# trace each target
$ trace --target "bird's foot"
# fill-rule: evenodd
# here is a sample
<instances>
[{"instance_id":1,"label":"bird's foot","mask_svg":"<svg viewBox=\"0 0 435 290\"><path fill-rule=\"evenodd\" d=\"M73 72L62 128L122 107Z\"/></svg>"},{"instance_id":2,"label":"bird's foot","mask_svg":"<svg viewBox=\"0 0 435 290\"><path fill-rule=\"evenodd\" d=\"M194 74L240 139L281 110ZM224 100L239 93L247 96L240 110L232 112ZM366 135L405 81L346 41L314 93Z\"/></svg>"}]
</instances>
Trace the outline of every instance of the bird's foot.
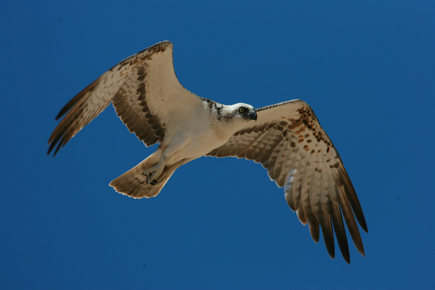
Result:
<instances>
[{"instance_id":1,"label":"bird's foot","mask_svg":"<svg viewBox=\"0 0 435 290\"><path fill-rule=\"evenodd\" d=\"M154 179L150 182L148 183L153 186L159 183L164 179L165 179L167 175L163 173L158 177L159 178Z\"/></svg>"},{"instance_id":2,"label":"bird's foot","mask_svg":"<svg viewBox=\"0 0 435 290\"><path fill-rule=\"evenodd\" d=\"M146 183L149 184L154 185L159 182L160 179L159 178L161 174L163 171L163 166L158 164L142 172L143 175L147 177L146 179Z\"/></svg>"}]
</instances>

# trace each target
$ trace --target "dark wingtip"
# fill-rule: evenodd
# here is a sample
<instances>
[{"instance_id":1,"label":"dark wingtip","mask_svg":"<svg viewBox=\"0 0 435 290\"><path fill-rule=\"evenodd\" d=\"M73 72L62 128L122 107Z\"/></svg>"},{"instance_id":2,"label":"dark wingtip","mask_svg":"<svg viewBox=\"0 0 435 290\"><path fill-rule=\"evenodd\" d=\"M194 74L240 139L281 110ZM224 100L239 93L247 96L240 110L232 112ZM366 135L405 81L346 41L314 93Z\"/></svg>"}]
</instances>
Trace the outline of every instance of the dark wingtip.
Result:
<instances>
[{"instance_id":1,"label":"dark wingtip","mask_svg":"<svg viewBox=\"0 0 435 290\"><path fill-rule=\"evenodd\" d=\"M363 245L361 244L359 248L357 247L358 252L364 257L365 257L365 251Z\"/></svg>"},{"instance_id":2,"label":"dark wingtip","mask_svg":"<svg viewBox=\"0 0 435 290\"><path fill-rule=\"evenodd\" d=\"M69 111L72 109L79 99L77 96L78 96L82 97L81 96L80 92L78 95L72 99L66 104L64 106L55 117L55 121L57 121L61 118Z\"/></svg>"},{"instance_id":3,"label":"dark wingtip","mask_svg":"<svg viewBox=\"0 0 435 290\"><path fill-rule=\"evenodd\" d=\"M57 135L57 136L52 134L48 142L49 147L47 152L47 156L50 155L50 154L56 146L57 144L57 148L55 151L53 155L53 159L54 158L59 149L61 141L62 141L61 139L63 135Z\"/></svg>"},{"instance_id":4,"label":"dark wingtip","mask_svg":"<svg viewBox=\"0 0 435 290\"><path fill-rule=\"evenodd\" d=\"M361 228L367 233L368 233L368 229L364 216L362 221L359 221L360 223ZM362 222L364 223L361 223Z\"/></svg>"},{"instance_id":5,"label":"dark wingtip","mask_svg":"<svg viewBox=\"0 0 435 290\"><path fill-rule=\"evenodd\" d=\"M48 150L47 151L47 155L48 157L56 146L56 143L53 142L53 144L52 142ZM60 148L60 146L57 146L57 147L53 154L52 158L54 158L56 155Z\"/></svg>"},{"instance_id":6,"label":"dark wingtip","mask_svg":"<svg viewBox=\"0 0 435 290\"><path fill-rule=\"evenodd\" d=\"M54 142L50 143L52 144L49 143L48 145L50 145L50 146L47 151L47 156L49 156L55 146ZM54 155L53 156L54 158Z\"/></svg>"},{"instance_id":7,"label":"dark wingtip","mask_svg":"<svg viewBox=\"0 0 435 290\"><path fill-rule=\"evenodd\" d=\"M55 121L58 121L68 110L64 107L63 107L56 116L55 119Z\"/></svg>"}]
</instances>

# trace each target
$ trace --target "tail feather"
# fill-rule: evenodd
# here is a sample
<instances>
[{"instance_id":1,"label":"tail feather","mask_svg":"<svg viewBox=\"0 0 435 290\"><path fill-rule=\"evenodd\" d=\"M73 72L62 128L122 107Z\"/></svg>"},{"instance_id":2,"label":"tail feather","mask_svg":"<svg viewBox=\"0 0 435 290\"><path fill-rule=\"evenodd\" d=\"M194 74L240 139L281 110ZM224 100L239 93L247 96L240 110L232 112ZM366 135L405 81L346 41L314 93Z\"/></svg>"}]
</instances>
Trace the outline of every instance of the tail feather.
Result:
<instances>
[{"instance_id":1,"label":"tail feather","mask_svg":"<svg viewBox=\"0 0 435 290\"><path fill-rule=\"evenodd\" d=\"M109 185L115 189L119 193L130 196L134 198L141 198L145 197L148 198L158 195L177 167L178 166L165 167L161 175L158 179L158 181L155 185L147 184L146 180L146 176L143 175L142 172L149 168L153 164L150 164L150 158L147 158L136 166L112 181Z\"/></svg>"}]
</instances>

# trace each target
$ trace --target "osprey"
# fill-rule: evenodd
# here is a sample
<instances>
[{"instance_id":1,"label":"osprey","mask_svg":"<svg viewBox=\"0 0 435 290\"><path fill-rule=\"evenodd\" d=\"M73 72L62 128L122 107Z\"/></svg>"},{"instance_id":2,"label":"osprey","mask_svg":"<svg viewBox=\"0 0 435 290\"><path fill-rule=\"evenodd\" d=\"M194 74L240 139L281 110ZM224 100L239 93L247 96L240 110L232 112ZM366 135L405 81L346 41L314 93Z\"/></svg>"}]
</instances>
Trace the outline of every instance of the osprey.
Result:
<instances>
[{"instance_id":1,"label":"osprey","mask_svg":"<svg viewBox=\"0 0 435 290\"><path fill-rule=\"evenodd\" d=\"M322 230L325 243L331 259L335 256L333 231L334 231L345 262L350 263L349 252L343 217L357 249L364 257L364 250L356 219L364 231L368 232L364 215L353 186L335 147L320 125L311 107L301 100L293 100L256 109L250 105L242 103L224 105L195 95L184 88L178 81L173 68L173 44L164 40L120 62L88 86L66 104L57 115L56 120L63 117L49 139L48 155L54 149L53 157L68 141L112 103L118 116L132 133L147 146L159 143L158 150L134 167L109 183L117 192L136 198L157 196L171 176L178 167L202 156L229 157L245 158L261 164L278 187L284 187L285 198L290 208L295 211L302 225L308 223L312 238L317 243L319 239L319 223Z\"/></svg>"}]
</instances>

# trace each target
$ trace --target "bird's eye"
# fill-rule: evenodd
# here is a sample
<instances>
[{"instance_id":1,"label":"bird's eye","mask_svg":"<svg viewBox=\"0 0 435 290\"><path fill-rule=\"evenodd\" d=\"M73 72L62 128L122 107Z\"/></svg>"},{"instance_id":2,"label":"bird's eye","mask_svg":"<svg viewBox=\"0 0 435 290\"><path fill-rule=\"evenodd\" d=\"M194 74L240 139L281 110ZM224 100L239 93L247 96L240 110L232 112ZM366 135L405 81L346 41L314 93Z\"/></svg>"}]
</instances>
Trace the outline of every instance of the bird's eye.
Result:
<instances>
[{"instance_id":1,"label":"bird's eye","mask_svg":"<svg viewBox=\"0 0 435 290\"><path fill-rule=\"evenodd\" d=\"M245 112L245 108L244 107L240 107L238 111L239 111L239 113L243 114Z\"/></svg>"}]
</instances>

